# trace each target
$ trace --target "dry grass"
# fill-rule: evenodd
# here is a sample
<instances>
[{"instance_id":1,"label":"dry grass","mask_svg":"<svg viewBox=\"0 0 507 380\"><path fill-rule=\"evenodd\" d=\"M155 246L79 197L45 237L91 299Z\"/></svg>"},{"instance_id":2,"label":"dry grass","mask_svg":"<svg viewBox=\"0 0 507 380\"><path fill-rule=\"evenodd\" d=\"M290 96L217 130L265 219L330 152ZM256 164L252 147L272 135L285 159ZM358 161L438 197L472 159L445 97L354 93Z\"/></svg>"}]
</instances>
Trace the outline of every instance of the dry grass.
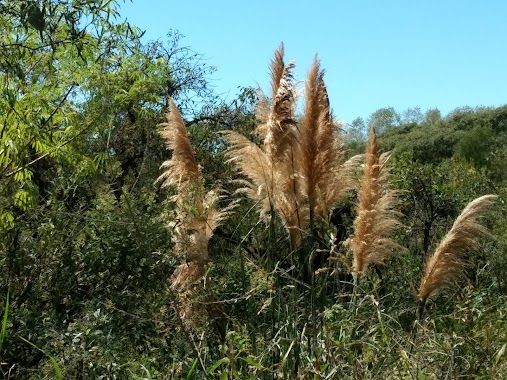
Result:
<instances>
[{"instance_id":1,"label":"dry grass","mask_svg":"<svg viewBox=\"0 0 507 380\"><path fill-rule=\"evenodd\" d=\"M172 151L172 158L164 162L161 167L166 170L158 178L155 182L161 182L161 187L174 186L179 190L184 189L191 184L197 182L201 177L201 172L191 147L190 141L187 134L185 124L173 100L169 99L169 106L166 115L166 122L160 125L162 128L160 133L165 142L168 149Z\"/></svg>"},{"instance_id":2,"label":"dry grass","mask_svg":"<svg viewBox=\"0 0 507 380\"><path fill-rule=\"evenodd\" d=\"M367 157L363 175L358 195L358 201L357 216L354 222L354 234L350 240L350 246L353 253L353 266L352 270L355 277L361 277L371 264L382 264L394 249L401 247L389 237L390 232L400 224L399 219L400 213L396 210L397 202L397 192L390 189L388 185L388 172L386 164L390 154L379 154L375 130L372 128L370 132L370 139L366 153Z\"/></svg>"},{"instance_id":3,"label":"dry grass","mask_svg":"<svg viewBox=\"0 0 507 380\"><path fill-rule=\"evenodd\" d=\"M266 96L261 94L257 109L257 117L261 121L255 131L263 141L262 146L257 145L245 137L235 132L228 132L226 136L231 146L228 152L229 161L234 163L238 168L248 179L241 190L258 203L262 218L274 211L280 216L290 234L293 244L297 245L299 240L298 236L301 229L295 174L295 170L293 162L293 146L295 142L297 129L294 114L295 100L294 87L292 75L293 63L285 64L283 58L284 50L282 44L276 52L271 64L271 74L272 100L271 105Z\"/></svg>"},{"instance_id":4,"label":"dry grass","mask_svg":"<svg viewBox=\"0 0 507 380\"><path fill-rule=\"evenodd\" d=\"M305 88L305 106L303 118L298 123L294 117L295 99L295 92L292 74L293 63L285 64L283 58L283 45L280 45L271 64L271 103L262 95L256 109L260 124L255 131L263 141L261 147L239 134L231 131L226 134L231 146L228 152L229 158L247 178L243 191L260 205L261 216L265 216L274 211L279 215L289 233L293 247L299 246L305 230L309 227L311 220L327 221L331 208L347 191L355 186L351 175L358 163L358 157L345 162L343 150L338 137L338 126L332 118L323 72L316 57L308 75Z\"/></svg>"},{"instance_id":5,"label":"dry grass","mask_svg":"<svg viewBox=\"0 0 507 380\"><path fill-rule=\"evenodd\" d=\"M265 152L271 162L286 162L286 156L290 151L295 136L296 126L296 121L294 117L294 111L295 97L292 71L294 67L294 63L290 62L286 65L283 60L284 50L283 43L276 52L271 64L271 83L272 91L271 95L272 103L271 108L266 96L261 93L259 101L257 105L257 117L261 122L256 129L256 133L262 138Z\"/></svg>"},{"instance_id":6,"label":"dry grass","mask_svg":"<svg viewBox=\"0 0 507 380\"><path fill-rule=\"evenodd\" d=\"M339 124L334 121L331 112L327 90L324 80L324 71L320 68L320 64L316 56L308 74L305 86L305 104L304 115L298 133L298 142L296 159L298 172L303 196L309 207L308 218L304 224L305 228L311 220L327 222L332 207L350 190L355 189L354 173L363 156L356 156L345 162L345 153L339 135Z\"/></svg>"},{"instance_id":7,"label":"dry grass","mask_svg":"<svg viewBox=\"0 0 507 380\"><path fill-rule=\"evenodd\" d=\"M184 122L172 99L170 99L166 122L162 124L161 134L165 141L168 149L172 150L172 157L163 163L162 168L166 170L156 181L162 183L162 187L171 186L175 188L175 195L170 199L176 203L174 221L168 225L173 232L174 251L182 258L182 264L176 269L171 278L170 288L178 292L180 299L180 306L182 320L189 327L198 327L196 321L202 321L202 316L205 311L202 307L198 310L190 304L202 289L197 285L206 273L206 265L209 259L208 244L215 230L227 217L235 204L219 210L216 206L220 196L214 191L205 192L202 175L193 153Z\"/></svg>"},{"instance_id":8,"label":"dry grass","mask_svg":"<svg viewBox=\"0 0 507 380\"><path fill-rule=\"evenodd\" d=\"M476 199L469 203L455 221L452 227L437 247L432 255L426 261L425 266L418 293L419 317L423 312L427 299L433 294L444 287L454 285L456 281L466 264L463 258L463 254L468 251L477 249L479 245L478 237L482 235L489 235L487 228L480 224L479 220L493 203L497 197L496 195L486 195Z\"/></svg>"}]
</instances>

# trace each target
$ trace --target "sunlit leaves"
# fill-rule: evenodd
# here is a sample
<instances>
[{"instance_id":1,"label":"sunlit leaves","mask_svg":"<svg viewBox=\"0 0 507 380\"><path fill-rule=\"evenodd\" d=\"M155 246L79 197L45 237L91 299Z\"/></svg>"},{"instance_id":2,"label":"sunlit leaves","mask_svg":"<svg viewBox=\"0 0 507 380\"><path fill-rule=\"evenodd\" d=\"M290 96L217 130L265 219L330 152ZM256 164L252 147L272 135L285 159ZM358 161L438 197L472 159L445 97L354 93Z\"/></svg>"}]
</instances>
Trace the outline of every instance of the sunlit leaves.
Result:
<instances>
[{"instance_id":1,"label":"sunlit leaves","mask_svg":"<svg viewBox=\"0 0 507 380\"><path fill-rule=\"evenodd\" d=\"M0 3L0 93L0 183L3 200L0 205L1 225L11 226L14 220L10 209L14 207L23 210L33 205L40 191L48 192L47 185L55 179L47 175L57 169L61 174L63 169L71 173L93 173L99 168L93 158L86 158L86 150L72 146L90 137L94 130L93 120L84 121L78 117L87 96L85 89L92 72L100 73L103 66L100 57L106 46L114 50L116 44L126 46L128 39L137 38L136 29L124 24L112 24L112 17L117 16L116 1L85 0L80 2L68 1L26 1ZM39 172L37 184L34 183L34 170ZM75 169L69 170L72 165Z\"/></svg>"},{"instance_id":2,"label":"sunlit leaves","mask_svg":"<svg viewBox=\"0 0 507 380\"><path fill-rule=\"evenodd\" d=\"M33 196L27 191L23 189L19 189L15 194L14 199L14 205L22 209L26 209L32 202L33 200Z\"/></svg>"}]
</instances>

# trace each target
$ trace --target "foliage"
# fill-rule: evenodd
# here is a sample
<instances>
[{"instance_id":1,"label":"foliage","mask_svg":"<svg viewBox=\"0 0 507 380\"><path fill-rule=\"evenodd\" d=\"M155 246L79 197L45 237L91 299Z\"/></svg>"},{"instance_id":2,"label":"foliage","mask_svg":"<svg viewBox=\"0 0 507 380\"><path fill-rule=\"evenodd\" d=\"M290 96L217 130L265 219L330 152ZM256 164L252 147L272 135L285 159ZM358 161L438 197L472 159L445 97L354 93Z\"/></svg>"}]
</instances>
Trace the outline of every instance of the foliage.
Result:
<instances>
[{"instance_id":1,"label":"foliage","mask_svg":"<svg viewBox=\"0 0 507 380\"><path fill-rule=\"evenodd\" d=\"M272 92L265 96L248 87L228 104L214 94L207 80L214 70L186 45L180 33L170 30L166 41L143 43L141 30L120 20L119 2L99 0L0 0L0 267L3 275L0 279L0 370L3 378L127 379L154 378L183 379L332 378L349 379L506 378L507 255L506 212L507 107L458 109L445 116L435 109L424 112L415 107L399 113L391 107L380 108L366 122L358 118L349 125L334 129L321 68L316 61L306 85L308 98L302 118L291 108L297 79L292 77L291 65L274 60ZM187 132L202 189L223 188L222 197L212 198L221 210L233 199L239 201L234 213L206 239L206 272L192 301L212 316L201 334L188 329L181 319L178 290L169 286L181 259L176 227L182 214L171 200L182 196L191 203L194 194L173 188L166 191L154 184L162 161L178 158L164 146L158 132L170 95L181 112L181 130ZM358 196L354 190L332 197L336 182L329 177L330 171L341 181L336 161L365 151L367 126L376 125L380 152L391 151L386 180L399 197L402 226L389 236L405 249L385 259L383 267L374 266L354 285L352 273L353 256L344 240L353 235ZM477 239L478 249L461 257L468 261L458 285L427 299L424 317L416 322L417 290L426 257L446 234L463 208L472 200L489 193L499 194L495 207L483 222L495 238ZM298 246L290 243L286 221L268 206L265 219L256 213L267 184L254 184L256 197L241 197L237 180L245 180L226 159L227 135L243 135L242 143L263 154L271 169L285 173L284 184L304 184L312 175L315 183L296 194L298 206L322 217L312 227L309 218L304 227L305 235ZM318 164L305 170L283 172L281 162L288 157L288 145L300 153L299 166ZM284 125L303 142L284 144ZM326 137L339 135L342 146L326 149Z\"/></svg>"}]
</instances>

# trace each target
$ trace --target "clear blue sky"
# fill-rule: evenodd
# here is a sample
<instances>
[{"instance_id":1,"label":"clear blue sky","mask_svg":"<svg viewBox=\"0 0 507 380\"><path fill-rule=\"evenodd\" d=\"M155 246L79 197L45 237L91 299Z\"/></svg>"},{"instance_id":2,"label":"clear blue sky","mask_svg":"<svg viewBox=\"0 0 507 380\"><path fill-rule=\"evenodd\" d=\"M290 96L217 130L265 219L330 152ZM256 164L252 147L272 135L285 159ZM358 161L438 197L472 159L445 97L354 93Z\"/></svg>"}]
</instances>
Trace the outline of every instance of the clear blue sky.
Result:
<instances>
[{"instance_id":1,"label":"clear blue sky","mask_svg":"<svg viewBox=\"0 0 507 380\"><path fill-rule=\"evenodd\" d=\"M121 4L121 17L146 31L145 40L163 39L170 29L179 30L185 37L183 43L206 57L208 63L218 69L211 79L218 92L233 98L239 86L260 86L267 91L269 84L268 64L279 43L284 41L287 60L296 60L296 79L304 79L313 58L317 52L326 71L326 81L334 114L342 120L350 121L359 116L366 118L378 108L391 106L400 112L409 107L438 108L445 114L459 106L499 106L507 103L507 1L402 0L294 1L188 0L135 0Z\"/></svg>"}]
</instances>

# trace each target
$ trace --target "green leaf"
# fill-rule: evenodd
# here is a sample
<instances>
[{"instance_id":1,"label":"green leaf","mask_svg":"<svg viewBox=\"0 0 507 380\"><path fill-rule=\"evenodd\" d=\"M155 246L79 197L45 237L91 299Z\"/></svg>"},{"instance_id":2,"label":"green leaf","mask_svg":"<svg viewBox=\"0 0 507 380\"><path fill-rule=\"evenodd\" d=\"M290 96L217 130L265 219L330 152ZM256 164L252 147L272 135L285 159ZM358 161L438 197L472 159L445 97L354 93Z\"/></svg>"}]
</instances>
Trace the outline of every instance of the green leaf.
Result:
<instances>
[{"instance_id":1,"label":"green leaf","mask_svg":"<svg viewBox=\"0 0 507 380\"><path fill-rule=\"evenodd\" d=\"M192 366L190 370L187 375L186 379L189 380L191 379L196 369L198 362L198 358L194 359Z\"/></svg>"},{"instance_id":2,"label":"green leaf","mask_svg":"<svg viewBox=\"0 0 507 380\"><path fill-rule=\"evenodd\" d=\"M258 362L249 357L245 357L247 358L239 358L249 365L254 367L258 369L262 368L261 364Z\"/></svg>"},{"instance_id":3,"label":"green leaf","mask_svg":"<svg viewBox=\"0 0 507 380\"><path fill-rule=\"evenodd\" d=\"M208 373L211 374L213 374L216 370L219 367L223 364L225 363L229 363L229 358L225 357L219 360L212 366L208 369Z\"/></svg>"},{"instance_id":4,"label":"green leaf","mask_svg":"<svg viewBox=\"0 0 507 380\"><path fill-rule=\"evenodd\" d=\"M500 360L500 359L506 350L507 346L507 342L506 344L504 344L495 356L495 366Z\"/></svg>"},{"instance_id":5,"label":"green leaf","mask_svg":"<svg viewBox=\"0 0 507 380\"><path fill-rule=\"evenodd\" d=\"M5 305L4 312L1 329L0 332L0 348L3 347L3 344L5 340L7 327L9 308L10 289L8 289Z\"/></svg>"},{"instance_id":6,"label":"green leaf","mask_svg":"<svg viewBox=\"0 0 507 380\"><path fill-rule=\"evenodd\" d=\"M57 362L54 358L54 357L50 355L46 352L31 342L24 338L20 336L18 337L25 342L41 352L49 358L53 366L55 373L55 378L58 380L63 380L63 376L60 368Z\"/></svg>"},{"instance_id":7,"label":"green leaf","mask_svg":"<svg viewBox=\"0 0 507 380\"><path fill-rule=\"evenodd\" d=\"M8 229L14 227L14 216L10 211L4 210L0 210L0 226L1 226Z\"/></svg>"},{"instance_id":8,"label":"green leaf","mask_svg":"<svg viewBox=\"0 0 507 380\"><path fill-rule=\"evenodd\" d=\"M150 372L145 366L141 364L141 368L145 371L147 377L144 379L148 380L152 380L152 376Z\"/></svg>"},{"instance_id":9,"label":"green leaf","mask_svg":"<svg viewBox=\"0 0 507 380\"><path fill-rule=\"evenodd\" d=\"M21 208L21 209L25 209L32 203L33 199L32 195L27 191L24 189L20 189L15 193L14 198L14 205Z\"/></svg>"}]
</instances>

